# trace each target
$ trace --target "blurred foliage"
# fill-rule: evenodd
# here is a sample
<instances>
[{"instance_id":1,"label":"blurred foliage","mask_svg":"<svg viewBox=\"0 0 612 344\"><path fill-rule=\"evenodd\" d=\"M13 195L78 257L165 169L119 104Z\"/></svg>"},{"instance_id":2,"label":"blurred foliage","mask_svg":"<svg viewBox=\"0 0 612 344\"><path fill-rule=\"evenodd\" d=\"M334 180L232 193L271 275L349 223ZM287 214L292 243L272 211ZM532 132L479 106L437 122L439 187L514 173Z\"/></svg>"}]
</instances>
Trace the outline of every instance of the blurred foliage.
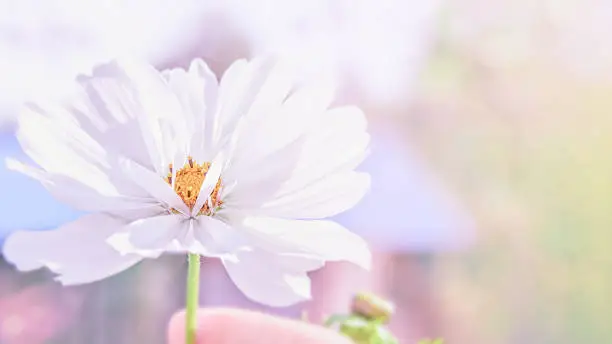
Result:
<instances>
[{"instance_id":1,"label":"blurred foliage","mask_svg":"<svg viewBox=\"0 0 612 344\"><path fill-rule=\"evenodd\" d=\"M479 221L480 243L468 254L442 256L438 274L439 288L447 303L453 330L463 343L558 343L611 342L612 334L608 321L612 315L612 292L612 252L609 248L608 238L612 225L612 159L609 148L612 143L612 84L602 79L584 79L547 55L533 51L528 60L496 60L478 49L467 47L446 36L441 39L422 81L423 91L415 110L422 114L408 115L407 126L413 138L428 155L430 161L463 196ZM420 118L418 128L410 129L416 116L423 117L423 111L429 118ZM515 30L528 30L517 26Z\"/></svg>"},{"instance_id":2,"label":"blurred foliage","mask_svg":"<svg viewBox=\"0 0 612 344\"><path fill-rule=\"evenodd\" d=\"M429 340L431 339L423 339L425 340L421 340L418 344L444 344L443 340L441 339Z\"/></svg>"},{"instance_id":3,"label":"blurred foliage","mask_svg":"<svg viewBox=\"0 0 612 344\"><path fill-rule=\"evenodd\" d=\"M394 305L387 300L371 292L360 292L353 296L351 307L350 314L340 315L342 314L333 315L325 320L324 326L329 327L337 327L338 331L350 338L357 344L398 344L398 340L385 326L390 319L394 312Z\"/></svg>"}]
</instances>

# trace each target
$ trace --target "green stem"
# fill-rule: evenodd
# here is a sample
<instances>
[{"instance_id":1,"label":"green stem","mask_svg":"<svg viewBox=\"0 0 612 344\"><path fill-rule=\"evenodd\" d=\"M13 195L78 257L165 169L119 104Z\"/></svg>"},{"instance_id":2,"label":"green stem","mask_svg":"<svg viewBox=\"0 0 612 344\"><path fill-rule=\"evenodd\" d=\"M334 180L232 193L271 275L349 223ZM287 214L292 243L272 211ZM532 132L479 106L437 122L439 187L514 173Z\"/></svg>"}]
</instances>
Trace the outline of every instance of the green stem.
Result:
<instances>
[{"instance_id":1,"label":"green stem","mask_svg":"<svg viewBox=\"0 0 612 344\"><path fill-rule=\"evenodd\" d=\"M200 256L197 254L190 254L188 256L188 269L187 284L186 307L186 344L195 344L196 340L197 320L196 313L199 305L198 305L200 270Z\"/></svg>"}]
</instances>

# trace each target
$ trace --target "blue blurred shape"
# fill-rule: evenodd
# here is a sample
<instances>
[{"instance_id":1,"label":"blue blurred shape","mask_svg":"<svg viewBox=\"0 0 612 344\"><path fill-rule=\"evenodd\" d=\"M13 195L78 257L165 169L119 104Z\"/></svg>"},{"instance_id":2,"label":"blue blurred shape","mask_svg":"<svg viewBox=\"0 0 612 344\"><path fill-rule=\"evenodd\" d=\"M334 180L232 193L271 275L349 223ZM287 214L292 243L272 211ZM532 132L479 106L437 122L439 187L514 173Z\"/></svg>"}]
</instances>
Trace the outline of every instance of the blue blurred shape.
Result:
<instances>
[{"instance_id":1,"label":"blue blurred shape","mask_svg":"<svg viewBox=\"0 0 612 344\"><path fill-rule=\"evenodd\" d=\"M30 229L35 230L50 229L77 218L80 213L55 200L39 182L24 175L7 169L5 162L6 157L12 157L29 164L34 164L22 151L13 133L0 133L0 191L0 237L0 243L11 231L22 229Z\"/></svg>"},{"instance_id":2,"label":"blue blurred shape","mask_svg":"<svg viewBox=\"0 0 612 344\"><path fill-rule=\"evenodd\" d=\"M358 170L370 173L372 180L371 190L356 207L335 217L335 219L354 232L359 234L379 249L392 251L427 252L461 250L471 245L475 236L475 225L472 218L458 199L422 161L396 129L386 126L372 129L371 153Z\"/></svg>"}]
</instances>

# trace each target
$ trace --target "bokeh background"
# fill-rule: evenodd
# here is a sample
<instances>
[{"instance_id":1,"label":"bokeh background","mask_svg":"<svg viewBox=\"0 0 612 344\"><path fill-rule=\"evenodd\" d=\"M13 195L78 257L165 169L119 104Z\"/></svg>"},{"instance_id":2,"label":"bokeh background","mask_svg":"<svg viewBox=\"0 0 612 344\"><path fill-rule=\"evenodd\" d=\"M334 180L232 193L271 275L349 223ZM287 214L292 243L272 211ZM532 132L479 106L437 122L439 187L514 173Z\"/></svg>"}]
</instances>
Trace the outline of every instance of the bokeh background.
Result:
<instances>
[{"instance_id":1,"label":"bokeh background","mask_svg":"<svg viewBox=\"0 0 612 344\"><path fill-rule=\"evenodd\" d=\"M218 261L204 261L201 296L203 305L251 308L294 318L306 309L315 321L329 313L346 311L352 292L371 289L393 300L399 308L390 326L405 344L423 337L444 337L447 343L471 344L612 343L612 249L612 155L612 3L604 0L432 0L188 1L136 0L110 1L4 0L0 2L0 156L23 156L12 134L20 102L31 98L60 96L76 73L87 72L92 65L123 54L142 57L162 69L187 65L195 56L205 59L219 75L236 58L267 54L281 55L298 63L306 80L332 75L341 80L337 104L354 103L362 107L370 119L373 137L372 154L362 167L373 175L372 193L357 207L336 219L368 239L375 253L375 267L370 274L344 264L330 264L314 274L314 301L286 309L265 308L246 301L229 281ZM47 271L20 274L0 258L0 344L164 343L166 322L184 303L185 256L168 256L145 262L112 278L85 286L61 287ZM81 215L54 201L38 184L1 167L0 172L0 241L15 230L48 230Z\"/></svg>"}]
</instances>

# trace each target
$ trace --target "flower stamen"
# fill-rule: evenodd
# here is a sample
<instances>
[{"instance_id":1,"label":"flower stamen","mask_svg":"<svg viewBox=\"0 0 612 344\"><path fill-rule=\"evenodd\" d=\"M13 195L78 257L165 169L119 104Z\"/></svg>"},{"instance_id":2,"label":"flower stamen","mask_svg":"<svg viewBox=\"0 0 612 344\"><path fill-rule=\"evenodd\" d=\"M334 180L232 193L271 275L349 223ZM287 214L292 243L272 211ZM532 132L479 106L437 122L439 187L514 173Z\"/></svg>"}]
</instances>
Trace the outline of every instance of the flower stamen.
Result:
<instances>
[{"instance_id":1,"label":"flower stamen","mask_svg":"<svg viewBox=\"0 0 612 344\"><path fill-rule=\"evenodd\" d=\"M195 205L201 188L211 164L210 162L205 162L201 164L197 164L190 156L183 167L176 172L174 183L174 190L188 207L191 211ZM221 206L222 202L219 198L219 194L222 182L219 178L209 199L204 204L198 213L200 215L210 215L211 211ZM172 185L172 179L173 167L170 163L169 172L166 178L167 183ZM177 210L171 209L174 213Z\"/></svg>"}]
</instances>

